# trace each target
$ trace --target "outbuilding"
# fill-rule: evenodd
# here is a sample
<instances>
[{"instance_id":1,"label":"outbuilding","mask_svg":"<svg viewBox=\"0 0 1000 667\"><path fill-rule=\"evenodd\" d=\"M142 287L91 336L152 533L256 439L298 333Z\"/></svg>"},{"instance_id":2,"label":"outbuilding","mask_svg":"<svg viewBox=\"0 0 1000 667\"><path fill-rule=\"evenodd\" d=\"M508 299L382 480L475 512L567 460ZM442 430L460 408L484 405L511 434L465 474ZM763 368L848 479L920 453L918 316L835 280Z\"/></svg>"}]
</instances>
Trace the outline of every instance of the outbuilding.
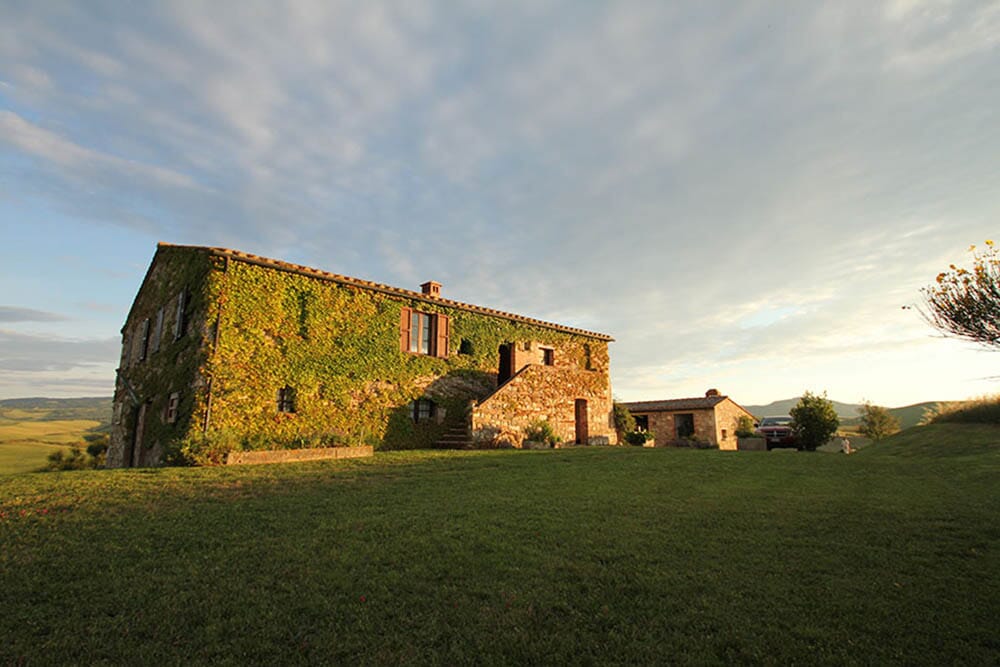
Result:
<instances>
[{"instance_id":1,"label":"outbuilding","mask_svg":"<svg viewBox=\"0 0 1000 667\"><path fill-rule=\"evenodd\" d=\"M726 450L737 450L736 431L740 417L746 416L755 419L751 413L727 396L721 395L717 389L709 389L703 397L673 399L624 403L636 420L638 429L645 430L652 434L658 446L708 446Z\"/></svg>"}]
</instances>

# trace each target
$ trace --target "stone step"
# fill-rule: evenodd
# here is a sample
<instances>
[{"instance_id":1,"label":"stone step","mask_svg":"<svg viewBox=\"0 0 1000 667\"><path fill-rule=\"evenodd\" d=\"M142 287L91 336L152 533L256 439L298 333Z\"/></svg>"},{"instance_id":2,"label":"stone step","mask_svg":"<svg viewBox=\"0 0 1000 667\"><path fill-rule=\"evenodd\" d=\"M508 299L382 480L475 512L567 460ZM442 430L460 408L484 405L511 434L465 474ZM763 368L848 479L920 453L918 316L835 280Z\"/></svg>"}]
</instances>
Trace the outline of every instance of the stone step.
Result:
<instances>
[{"instance_id":1,"label":"stone step","mask_svg":"<svg viewBox=\"0 0 1000 667\"><path fill-rule=\"evenodd\" d=\"M446 449L472 449L472 442L467 424L459 424L451 427L442 434L435 443L435 447Z\"/></svg>"}]
</instances>

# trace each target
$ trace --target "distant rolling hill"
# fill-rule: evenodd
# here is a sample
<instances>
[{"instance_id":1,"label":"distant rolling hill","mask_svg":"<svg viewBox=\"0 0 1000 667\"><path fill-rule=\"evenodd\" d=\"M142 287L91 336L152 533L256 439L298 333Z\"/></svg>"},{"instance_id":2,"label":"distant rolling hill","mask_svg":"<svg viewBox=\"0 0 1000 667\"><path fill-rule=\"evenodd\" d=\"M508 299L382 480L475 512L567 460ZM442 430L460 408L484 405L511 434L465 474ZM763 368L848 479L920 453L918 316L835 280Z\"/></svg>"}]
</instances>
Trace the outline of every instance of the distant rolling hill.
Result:
<instances>
[{"instance_id":1,"label":"distant rolling hill","mask_svg":"<svg viewBox=\"0 0 1000 667\"><path fill-rule=\"evenodd\" d=\"M104 424L110 424L112 409L112 397L53 398L33 397L0 400L0 419L18 421L94 420Z\"/></svg>"},{"instance_id":2,"label":"distant rolling hill","mask_svg":"<svg viewBox=\"0 0 1000 667\"><path fill-rule=\"evenodd\" d=\"M938 404L935 402L925 402L897 408L888 409L900 422L901 428L905 429L917 425L921 419L925 410ZM771 402L766 405L744 405L746 409L757 417L785 415L798 403L799 397ZM861 404L850 404L836 401L832 401L834 408L841 419L843 425L857 424Z\"/></svg>"}]
</instances>

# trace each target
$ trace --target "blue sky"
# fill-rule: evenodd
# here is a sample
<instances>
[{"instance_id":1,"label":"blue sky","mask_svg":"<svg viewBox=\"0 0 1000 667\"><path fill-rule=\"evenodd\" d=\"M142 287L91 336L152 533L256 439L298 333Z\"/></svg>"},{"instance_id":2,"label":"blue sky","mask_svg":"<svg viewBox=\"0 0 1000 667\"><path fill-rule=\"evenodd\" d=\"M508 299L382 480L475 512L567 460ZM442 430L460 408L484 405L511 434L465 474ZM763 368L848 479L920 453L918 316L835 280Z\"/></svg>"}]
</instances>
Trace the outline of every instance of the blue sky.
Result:
<instances>
[{"instance_id":1,"label":"blue sky","mask_svg":"<svg viewBox=\"0 0 1000 667\"><path fill-rule=\"evenodd\" d=\"M111 395L124 317L158 241L229 247L412 289L434 278L448 297L612 334L613 391L624 401L692 396L714 387L748 405L825 389L832 398L897 406L924 400L958 399L997 390L1000 356L935 334L907 305L949 264L968 261L967 246L999 235L1000 205L1000 3L992 2L475 2L39 2L0 0L0 397Z\"/></svg>"}]
</instances>

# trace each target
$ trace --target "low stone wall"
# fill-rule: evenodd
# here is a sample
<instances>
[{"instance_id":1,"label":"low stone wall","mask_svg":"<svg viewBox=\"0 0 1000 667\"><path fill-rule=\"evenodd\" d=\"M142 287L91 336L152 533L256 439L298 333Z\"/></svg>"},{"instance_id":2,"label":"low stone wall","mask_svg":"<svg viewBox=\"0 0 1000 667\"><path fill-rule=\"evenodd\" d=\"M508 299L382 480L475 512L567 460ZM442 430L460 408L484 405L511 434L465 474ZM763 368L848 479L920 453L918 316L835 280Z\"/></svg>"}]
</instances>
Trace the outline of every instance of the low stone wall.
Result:
<instances>
[{"instance_id":1,"label":"low stone wall","mask_svg":"<svg viewBox=\"0 0 1000 667\"><path fill-rule=\"evenodd\" d=\"M766 440L763 438L754 437L748 438L742 438L738 438L738 450L743 451L767 451Z\"/></svg>"},{"instance_id":2,"label":"low stone wall","mask_svg":"<svg viewBox=\"0 0 1000 667\"><path fill-rule=\"evenodd\" d=\"M276 450L229 452L226 461L226 465L249 464L263 464L333 459L360 458L373 456L374 451L372 446L358 446L356 447L343 447Z\"/></svg>"}]
</instances>

